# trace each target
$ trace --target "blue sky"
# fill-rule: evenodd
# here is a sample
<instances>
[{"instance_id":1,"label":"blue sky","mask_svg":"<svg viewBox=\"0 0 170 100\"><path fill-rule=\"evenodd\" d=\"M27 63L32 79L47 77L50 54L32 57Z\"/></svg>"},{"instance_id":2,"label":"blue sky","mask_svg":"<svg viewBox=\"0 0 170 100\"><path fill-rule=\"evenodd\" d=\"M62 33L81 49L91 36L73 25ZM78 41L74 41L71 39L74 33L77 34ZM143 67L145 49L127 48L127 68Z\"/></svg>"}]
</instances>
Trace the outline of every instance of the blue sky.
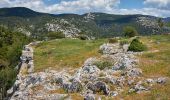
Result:
<instances>
[{"instance_id":1,"label":"blue sky","mask_svg":"<svg viewBox=\"0 0 170 100\"><path fill-rule=\"evenodd\" d=\"M124 14L122 15L129 14L140 14L156 16L165 17L170 17L170 0L0 0L0 8L7 7L26 7L32 9L36 11L49 13L56 14L67 13L71 13L82 14L90 12L101 12L113 14Z\"/></svg>"}]
</instances>

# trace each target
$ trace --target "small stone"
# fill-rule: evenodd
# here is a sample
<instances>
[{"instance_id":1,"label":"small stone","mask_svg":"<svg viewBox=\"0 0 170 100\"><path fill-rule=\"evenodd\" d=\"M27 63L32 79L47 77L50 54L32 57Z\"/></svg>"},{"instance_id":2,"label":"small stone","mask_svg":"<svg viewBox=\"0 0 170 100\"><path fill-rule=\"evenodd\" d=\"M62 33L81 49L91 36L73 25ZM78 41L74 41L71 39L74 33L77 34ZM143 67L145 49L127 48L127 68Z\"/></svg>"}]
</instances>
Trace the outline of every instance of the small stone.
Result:
<instances>
[{"instance_id":1,"label":"small stone","mask_svg":"<svg viewBox=\"0 0 170 100\"><path fill-rule=\"evenodd\" d=\"M111 91L110 94L110 96L117 96L118 94L118 92L116 91Z\"/></svg>"},{"instance_id":2,"label":"small stone","mask_svg":"<svg viewBox=\"0 0 170 100\"><path fill-rule=\"evenodd\" d=\"M162 77L161 77L157 79L157 83L162 84L164 84L166 82L166 78Z\"/></svg>"},{"instance_id":3,"label":"small stone","mask_svg":"<svg viewBox=\"0 0 170 100\"><path fill-rule=\"evenodd\" d=\"M120 77L116 80L116 84L122 87L124 86L125 82L125 78L122 76Z\"/></svg>"},{"instance_id":4,"label":"small stone","mask_svg":"<svg viewBox=\"0 0 170 100\"><path fill-rule=\"evenodd\" d=\"M92 74L93 73L101 71L100 70L97 66L93 65L94 66L84 66L83 68L83 72Z\"/></svg>"},{"instance_id":5,"label":"small stone","mask_svg":"<svg viewBox=\"0 0 170 100\"><path fill-rule=\"evenodd\" d=\"M135 81L133 79L129 79L131 80L128 80L128 85L132 85Z\"/></svg>"},{"instance_id":6,"label":"small stone","mask_svg":"<svg viewBox=\"0 0 170 100\"><path fill-rule=\"evenodd\" d=\"M149 90L140 84L136 84L134 87L129 90L130 94L132 92L140 93L146 91L147 91Z\"/></svg>"},{"instance_id":7,"label":"small stone","mask_svg":"<svg viewBox=\"0 0 170 100\"><path fill-rule=\"evenodd\" d=\"M94 64L97 60L96 58L90 57L92 58L88 58L84 63L84 66L90 66Z\"/></svg>"},{"instance_id":8,"label":"small stone","mask_svg":"<svg viewBox=\"0 0 170 100\"><path fill-rule=\"evenodd\" d=\"M71 85L70 86L69 91L74 92L72 93L79 92L81 91L83 87L81 83L77 81L73 81Z\"/></svg>"},{"instance_id":9,"label":"small stone","mask_svg":"<svg viewBox=\"0 0 170 100\"><path fill-rule=\"evenodd\" d=\"M92 94L88 93L85 97L84 100L95 100L95 96Z\"/></svg>"},{"instance_id":10,"label":"small stone","mask_svg":"<svg viewBox=\"0 0 170 100\"><path fill-rule=\"evenodd\" d=\"M98 82L94 83L96 84L91 83L91 82L87 84L87 88L91 90L95 93L97 92L101 92L101 91L106 95L110 94L109 93L109 89L106 84L106 83L100 81Z\"/></svg>"},{"instance_id":11,"label":"small stone","mask_svg":"<svg viewBox=\"0 0 170 100\"><path fill-rule=\"evenodd\" d=\"M130 70L126 72L126 75L132 77L136 77L142 74L142 70L139 68L132 68L134 69L130 69Z\"/></svg>"},{"instance_id":12,"label":"small stone","mask_svg":"<svg viewBox=\"0 0 170 100\"><path fill-rule=\"evenodd\" d=\"M154 79L146 79L146 81L148 84L153 83L155 83Z\"/></svg>"}]
</instances>

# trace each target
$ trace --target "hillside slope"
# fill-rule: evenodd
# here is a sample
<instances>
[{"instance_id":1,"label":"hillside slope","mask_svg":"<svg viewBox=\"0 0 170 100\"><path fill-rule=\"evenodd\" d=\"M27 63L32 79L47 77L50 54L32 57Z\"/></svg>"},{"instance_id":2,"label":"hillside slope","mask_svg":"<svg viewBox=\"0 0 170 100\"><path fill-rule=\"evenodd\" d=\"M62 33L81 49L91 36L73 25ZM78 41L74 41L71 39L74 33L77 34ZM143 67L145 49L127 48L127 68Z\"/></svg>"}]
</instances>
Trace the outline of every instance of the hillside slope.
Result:
<instances>
[{"instance_id":1,"label":"hillside slope","mask_svg":"<svg viewBox=\"0 0 170 100\"><path fill-rule=\"evenodd\" d=\"M168 33L170 32L170 28L169 28L165 26L160 28L157 21L159 18L151 16L143 15L117 15L101 13L89 13L81 15L73 14L63 14L55 15L36 12L31 10L27 8L18 7L16 8L1 8L0 11L0 21L1 25L8 27L12 29L20 31L24 33L25 34L32 36L33 38L44 39L47 35L48 32L53 31L61 31L68 37L76 37L78 33L82 33L87 35L91 37L91 36L100 37L121 36L123 33L123 28L126 26L132 26L136 28L141 35L148 35L153 34Z\"/></svg>"}]
</instances>

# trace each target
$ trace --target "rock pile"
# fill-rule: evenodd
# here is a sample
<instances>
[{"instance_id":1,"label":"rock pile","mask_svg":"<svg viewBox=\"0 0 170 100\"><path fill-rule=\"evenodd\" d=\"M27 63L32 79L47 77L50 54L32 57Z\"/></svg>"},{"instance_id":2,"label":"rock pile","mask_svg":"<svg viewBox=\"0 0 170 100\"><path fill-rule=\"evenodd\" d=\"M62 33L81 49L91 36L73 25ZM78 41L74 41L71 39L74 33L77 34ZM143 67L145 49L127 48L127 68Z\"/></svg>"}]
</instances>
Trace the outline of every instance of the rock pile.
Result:
<instances>
[{"instance_id":1,"label":"rock pile","mask_svg":"<svg viewBox=\"0 0 170 100\"><path fill-rule=\"evenodd\" d=\"M33 73L34 71L33 55L33 50L31 46L35 44L36 43L31 43L29 44L24 46L23 51L22 49L22 54L20 58L20 63L17 67L17 68L19 71L18 76L17 74L17 78L14 84L11 89L7 91L7 92L9 96L11 95L16 91L17 91L21 83L21 78L24 73Z\"/></svg>"},{"instance_id":2,"label":"rock pile","mask_svg":"<svg viewBox=\"0 0 170 100\"><path fill-rule=\"evenodd\" d=\"M100 93L107 96L116 96L120 94L124 91L131 93L132 92L140 93L143 92L148 92L152 86L152 84L163 84L165 83L167 79L163 77L148 78L148 79L142 76L142 70L136 65L138 65L138 61L133 52L128 52L119 46L119 44L105 44L100 47L100 51L104 54L99 58L90 58L86 60L81 68L77 69L77 71L73 74L72 75L68 73L66 69L61 71L49 70L43 71L45 72L29 73L33 71L32 70L28 70L29 75L18 75L18 78L15 83L13 87L14 94L13 94L11 98L12 100L19 99L29 100L30 99L54 99L58 100L64 98L70 99L72 98L66 94L71 93L78 93L84 97L84 100L95 100L97 94ZM98 67L95 63L101 61L102 58L109 58L110 61L114 61L114 63L112 67L111 67L105 66L107 67L101 70ZM24 56L23 63L25 63L28 59L29 58L30 59L27 64L32 67L33 63L30 61L34 60L28 56ZM28 45L24 50L28 51L32 51L32 50ZM59 92L59 90L64 90L64 93ZM111 88L111 87L115 87L116 88ZM24 59L26 58L27 60ZM22 70L22 65L21 68ZM128 87L128 91L127 90Z\"/></svg>"}]
</instances>

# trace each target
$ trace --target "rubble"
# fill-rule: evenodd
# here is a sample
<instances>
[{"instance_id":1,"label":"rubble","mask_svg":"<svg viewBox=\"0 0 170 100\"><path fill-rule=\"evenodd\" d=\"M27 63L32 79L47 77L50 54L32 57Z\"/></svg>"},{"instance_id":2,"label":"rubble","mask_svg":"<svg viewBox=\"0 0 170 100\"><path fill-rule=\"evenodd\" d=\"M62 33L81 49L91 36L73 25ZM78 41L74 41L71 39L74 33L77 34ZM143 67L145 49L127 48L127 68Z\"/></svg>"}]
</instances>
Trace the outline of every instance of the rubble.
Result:
<instances>
[{"instance_id":1,"label":"rubble","mask_svg":"<svg viewBox=\"0 0 170 100\"><path fill-rule=\"evenodd\" d=\"M33 57L33 52L32 47L28 45L24 47L23 54L21 57L21 63L20 73L18 74L16 82L10 90L8 90L8 94L11 95L11 100L20 99L28 100L31 99L59 99L64 98L68 96L68 93L78 93L83 96L84 96L84 100L95 100L95 96L99 93L103 93L103 95L110 96L114 97L120 94L124 91L128 91L124 88L130 87L129 88L128 92L131 93L133 92L138 93L145 92L149 91L152 84L163 84L165 83L167 79L163 77L155 78L150 78L144 79L146 78L142 76L142 70L137 66L138 62L138 61L133 52L128 52L125 50L121 49L118 45L119 44L105 44L100 47L100 51L101 49L104 57L109 57L111 61L115 61L116 62L112 68L109 68L101 70L95 65L93 64L101 58L95 58L91 57L85 61L81 68L78 68L76 72L72 74L68 73L67 69L61 70L63 71L50 70L48 69L42 72L33 72L34 70ZM65 92L63 93L52 93L49 91L56 91L58 90L62 90ZM24 74L22 73L23 68L27 69L28 74ZM113 90L109 89L112 85L116 88ZM26 68L23 64L27 65ZM144 84L148 84L149 85L144 85ZM70 100L70 97L68 97L69 99Z\"/></svg>"}]
</instances>

